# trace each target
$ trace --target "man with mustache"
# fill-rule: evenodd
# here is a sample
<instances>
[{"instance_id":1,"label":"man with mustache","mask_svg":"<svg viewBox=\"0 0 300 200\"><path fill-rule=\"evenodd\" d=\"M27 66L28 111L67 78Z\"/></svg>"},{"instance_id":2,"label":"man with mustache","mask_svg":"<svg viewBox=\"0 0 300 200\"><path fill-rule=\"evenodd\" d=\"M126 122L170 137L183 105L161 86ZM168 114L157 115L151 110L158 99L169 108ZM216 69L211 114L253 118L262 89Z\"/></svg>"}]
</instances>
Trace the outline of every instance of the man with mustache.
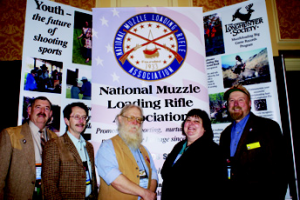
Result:
<instances>
[{"instance_id":1,"label":"man with mustache","mask_svg":"<svg viewBox=\"0 0 300 200\"><path fill-rule=\"evenodd\" d=\"M250 112L251 106L250 94L248 90L241 85L235 85L227 90L224 94L224 100L227 100L228 111L233 121L221 134L220 143L221 150L224 154L224 160L227 166L228 178L226 186L227 196L225 199L238 200L250 200L271 199L284 200L287 189L288 164L286 146L280 126L273 120L257 116Z\"/></svg>"},{"instance_id":2,"label":"man with mustache","mask_svg":"<svg viewBox=\"0 0 300 200\"><path fill-rule=\"evenodd\" d=\"M66 106L63 112L66 125L66 133L60 137L50 141L45 145L45 149L43 153L43 169L42 173L43 185L43 193L44 199L68 199L97 200L97 183L95 171L94 152L92 144L84 139L81 134L84 132L89 118L88 113L88 109L86 105L80 102L75 102Z\"/></svg>"},{"instance_id":3,"label":"man with mustache","mask_svg":"<svg viewBox=\"0 0 300 200\"><path fill-rule=\"evenodd\" d=\"M40 96L33 99L27 111L29 116L29 120L20 126L7 128L0 133L0 199L42 199L41 190L41 177L42 149L44 143L52 138L58 137L55 133L46 128L46 124L52 115L52 104L46 97Z\"/></svg>"},{"instance_id":4,"label":"man with mustache","mask_svg":"<svg viewBox=\"0 0 300 200\"><path fill-rule=\"evenodd\" d=\"M140 199L147 200L152 200L156 199L156 192L158 177L156 169L151 155L147 149L141 144L143 139L142 131L143 115L142 109L140 107L133 105L126 105L116 117L118 124L118 130L119 134L108 140L103 141L96 155L96 164L98 172L100 176L100 181L99 200L112 200L116 199L129 200L136 200Z\"/></svg>"}]
</instances>

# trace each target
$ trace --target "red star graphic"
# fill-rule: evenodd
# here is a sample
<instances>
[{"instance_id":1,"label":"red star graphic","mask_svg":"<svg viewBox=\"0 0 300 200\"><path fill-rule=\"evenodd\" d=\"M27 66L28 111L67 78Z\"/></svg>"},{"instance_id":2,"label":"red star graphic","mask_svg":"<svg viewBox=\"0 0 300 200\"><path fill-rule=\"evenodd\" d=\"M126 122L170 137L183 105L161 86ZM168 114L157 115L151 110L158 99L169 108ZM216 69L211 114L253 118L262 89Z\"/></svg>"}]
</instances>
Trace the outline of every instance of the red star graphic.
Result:
<instances>
[{"instance_id":1,"label":"red star graphic","mask_svg":"<svg viewBox=\"0 0 300 200\"><path fill-rule=\"evenodd\" d=\"M135 57L132 55L129 57L132 59Z\"/></svg>"},{"instance_id":2,"label":"red star graphic","mask_svg":"<svg viewBox=\"0 0 300 200\"><path fill-rule=\"evenodd\" d=\"M130 47L130 45L127 45L126 48L129 49Z\"/></svg>"},{"instance_id":3,"label":"red star graphic","mask_svg":"<svg viewBox=\"0 0 300 200\"><path fill-rule=\"evenodd\" d=\"M171 42L173 39L173 37L168 38L170 39Z\"/></svg>"},{"instance_id":4,"label":"red star graphic","mask_svg":"<svg viewBox=\"0 0 300 200\"><path fill-rule=\"evenodd\" d=\"M172 43L171 48L175 48L175 45L173 44Z\"/></svg>"},{"instance_id":5,"label":"red star graphic","mask_svg":"<svg viewBox=\"0 0 300 200\"><path fill-rule=\"evenodd\" d=\"M169 55L169 59L173 58L171 57L173 56Z\"/></svg>"},{"instance_id":6,"label":"red star graphic","mask_svg":"<svg viewBox=\"0 0 300 200\"><path fill-rule=\"evenodd\" d=\"M149 22L148 27L152 27L152 23L151 25Z\"/></svg>"},{"instance_id":7,"label":"red star graphic","mask_svg":"<svg viewBox=\"0 0 300 200\"><path fill-rule=\"evenodd\" d=\"M168 32L167 31L167 29L164 29L164 33Z\"/></svg>"},{"instance_id":8,"label":"red star graphic","mask_svg":"<svg viewBox=\"0 0 300 200\"><path fill-rule=\"evenodd\" d=\"M167 62L165 59L163 63L166 64Z\"/></svg>"},{"instance_id":9,"label":"red star graphic","mask_svg":"<svg viewBox=\"0 0 300 200\"><path fill-rule=\"evenodd\" d=\"M131 41L131 37L130 39L128 36L127 41Z\"/></svg>"},{"instance_id":10,"label":"red star graphic","mask_svg":"<svg viewBox=\"0 0 300 200\"><path fill-rule=\"evenodd\" d=\"M160 28L160 25L157 25L156 28Z\"/></svg>"},{"instance_id":11,"label":"red star graphic","mask_svg":"<svg viewBox=\"0 0 300 200\"><path fill-rule=\"evenodd\" d=\"M137 28L136 29L135 27L134 32L137 32Z\"/></svg>"},{"instance_id":12,"label":"red star graphic","mask_svg":"<svg viewBox=\"0 0 300 200\"><path fill-rule=\"evenodd\" d=\"M139 64L139 61L136 61L136 64Z\"/></svg>"},{"instance_id":13,"label":"red star graphic","mask_svg":"<svg viewBox=\"0 0 300 200\"><path fill-rule=\"evenodd\" d=\"M144 25L139 26L141 27L142 30L144 27Z\"/></svg>"}]
</instances>

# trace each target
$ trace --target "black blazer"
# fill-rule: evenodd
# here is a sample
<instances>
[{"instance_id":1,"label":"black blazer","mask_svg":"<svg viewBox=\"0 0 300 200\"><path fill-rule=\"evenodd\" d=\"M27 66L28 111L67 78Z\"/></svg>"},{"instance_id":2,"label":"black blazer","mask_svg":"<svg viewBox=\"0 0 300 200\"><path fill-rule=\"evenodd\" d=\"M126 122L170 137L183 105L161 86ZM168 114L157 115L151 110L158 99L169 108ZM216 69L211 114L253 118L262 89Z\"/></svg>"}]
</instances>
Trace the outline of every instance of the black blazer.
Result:
<instances>
[{"instance_id":1,"label":"black blazer","mask_svg":"<svg viewBox=\"0 0 300 200\"><path fill-rule=\"evenodd\" d=\"M237 147L236 153L232 159L232 178L226 185L228 186L227 191L230 199L284 199L287 188L287 154L284 139L280 127L277 122L266 118L259 117L250 112L250 116L242 134L241 138ZM230 157L230 144L232 123L221 133L220 144L224 158L225 159ZM247 149L247 145L252 143L260 144L260 148L253 148Z\"/></svg>"},{"instance_id":2,"label":"black blazer","mask_svg":"<svg viewBox=\"0 0 300 200\"><path fill-rule=\"evenodd\" d=\"M222 185L222 181L224 177L224 168L222 168L222 164L221 153L218 145L210 138L204 134L204 135L194 142L183 154L179 160L171 167L186 140L177 143L167 158L162 167L161 174L163 179L162 188L162 200L206 199L220 199L219 196L221 193Z\"/></svg>"}]
</instances>

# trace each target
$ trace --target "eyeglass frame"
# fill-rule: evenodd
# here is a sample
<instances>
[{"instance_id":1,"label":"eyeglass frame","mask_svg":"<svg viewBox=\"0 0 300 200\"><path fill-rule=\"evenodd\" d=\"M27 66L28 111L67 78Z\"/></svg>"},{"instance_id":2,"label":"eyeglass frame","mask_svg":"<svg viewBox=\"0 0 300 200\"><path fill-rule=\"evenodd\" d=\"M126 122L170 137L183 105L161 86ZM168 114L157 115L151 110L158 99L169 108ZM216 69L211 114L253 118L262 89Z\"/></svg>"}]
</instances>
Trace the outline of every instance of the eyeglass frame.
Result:
<instances>
[{"instance_id":1,"label":"eyeglass frame","mask_svg":"<svg viewBox=\"0 0 300 200\"><path fill-rule=\"evenodd\" d=\"M80 116L77 114L73 115L75 116L69 116L75 119L76 120L81 120L79 119L86 121L86 122L89 121L90 117L88 116Z\"/></svg>"},{"instance_id":2,"label":"eyeglass frame","mask_svg":"<svg viewBox=\"0 0 300 200\"><path fill-rule=\"evenodd\" d=\"M128 122L132 122L134 120L138 122L136 123L142 124L144 121L144 117L138 117L130 116L130 117L122 115L118 115L126 118Z\"/></svg>"}]
</instances>

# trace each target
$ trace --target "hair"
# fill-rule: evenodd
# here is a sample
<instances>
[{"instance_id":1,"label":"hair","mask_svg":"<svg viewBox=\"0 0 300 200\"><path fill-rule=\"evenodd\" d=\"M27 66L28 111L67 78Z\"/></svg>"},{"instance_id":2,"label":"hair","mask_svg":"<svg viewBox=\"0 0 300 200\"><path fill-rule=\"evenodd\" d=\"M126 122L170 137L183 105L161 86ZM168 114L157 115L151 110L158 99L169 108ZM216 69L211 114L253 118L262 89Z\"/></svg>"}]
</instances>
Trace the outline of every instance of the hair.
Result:
<instances>
[{"instance_id":1,"label":"hair","mask_svg":"<svg viewBox=\"0 0 300 200\"><path fill-rule=\"evenodd\" d=\"M240 61L241 59L242 58L238 55L236 55L235 59Z\"/></svg>"},{"instance_id":2,"label":"hair","mask_svg":"<svg viewBox=\"0 0 300 200\"><path fill-rule=\"evenodd\" d=\"M132 108L136 108L139 109L140 113L141 111L142 118L143 116L143 112L142 108L138 106L133 104L129 104L129 105L124 106L121 111L117 116L118 119L118 116L121 116L126 112Z\"/></svg>"},{"instance_id":3,"label":"hair","mask_svg":"<svg viewBox=\"0 0 300 200\"><path fill-rule=\"evenodd\" d=\"M182 134L186 136L185 132L184 131L184 125L188 117L192 116L201 118L202 120L203 127L205 131L204 134L205 136L211 138L209 139L213 139L213 133L211 125L211 123L210 119L208 115L204 110L198 109L193 109L188 112L184 121L182 124Z\"/></svg>"},{"instance_id":4,"label":"hair","mask_svg":"<svg viewBox=\"0 0 300 200\"><path fill-rule=\"evenodd\" d=\"M69 104L64 108L63 113L65 119L66 117L69 121L70 117L70 116L72 112L72 108L75 107L79 107L85 110L87 117L89 113L88 108L84 103L79 102L75 102L70 104Z\"/></svg>"},{"instance_id":5,"label":"hair","mask_svg":"<svg viewBox=\"0 0 300 200\"><path fill-rule=\"evenodd\" d=\"M48 98L44 96L40 96L38 97L37 97L33 99L32 100L30 106L30 107L34 107L35 102L38 100L44 100L45 102L45 100L49 102L50 106L50 110L52 110L52 104Z\"/></svg>"}]
</instances>

